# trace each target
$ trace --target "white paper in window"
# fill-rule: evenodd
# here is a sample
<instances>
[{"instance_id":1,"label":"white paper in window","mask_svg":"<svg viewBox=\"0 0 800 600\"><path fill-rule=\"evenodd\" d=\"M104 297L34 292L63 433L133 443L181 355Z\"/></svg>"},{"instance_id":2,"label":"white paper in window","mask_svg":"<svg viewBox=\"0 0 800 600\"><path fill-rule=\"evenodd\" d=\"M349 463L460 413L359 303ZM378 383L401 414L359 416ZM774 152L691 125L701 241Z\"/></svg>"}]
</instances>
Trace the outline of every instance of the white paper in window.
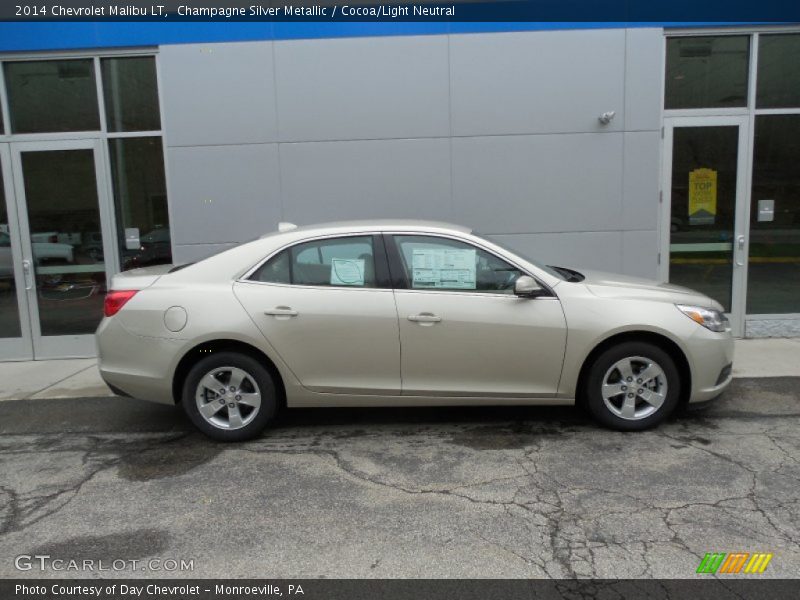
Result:
<instances>
[{"instance_id":1,"label":"white paper in window","mask_svg":"<svg viewBox=\"0 0 800 600\"><path fill-rule=\"evenodd\" d=\"M354 259L332 258L331 263L331 274L330 281L331 285L344 286L365 286L365 259Z\"/></svg>"},{"instance_id":2,"label":"white paper in window","mask_svg":"<svg viewBox=\"0 0 800 600\"><path fill-rule=\"evenodd\" d=\"M476 289L476 249L430 248L414 248L412 254L412 288L419 288Z\"/></svg>"}]
</instances>

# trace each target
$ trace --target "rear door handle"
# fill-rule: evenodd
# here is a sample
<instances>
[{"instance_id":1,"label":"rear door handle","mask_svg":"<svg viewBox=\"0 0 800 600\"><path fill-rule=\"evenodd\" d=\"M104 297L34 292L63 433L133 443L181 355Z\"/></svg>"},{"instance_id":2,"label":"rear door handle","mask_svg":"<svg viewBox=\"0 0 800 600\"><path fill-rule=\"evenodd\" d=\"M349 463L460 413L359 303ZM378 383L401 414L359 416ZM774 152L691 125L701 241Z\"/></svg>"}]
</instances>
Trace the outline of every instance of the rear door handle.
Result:
<instances>
[{"instance_id":1,"label":"rear door handle","mask_svg":"<svg viewBox=\"0 0 800 600\"><path fill-rule=\"evenodd\" d=\"M440 316L429 313L421 313L416 315L410 315L407 317L409 321L423 323L435 323L443 321Z\"/></svg>"},{"instance_id":2,"label":"rear door handle","mask_svg":"<svg viewBox=\"0 0 800 600\"><path fill-rule=\"evenodd\" d=\"M286 306L278 306L272 309L264 311L264 315L279 317L294 317L298 315L298 311Z\"/></svg>"}]
</instances>

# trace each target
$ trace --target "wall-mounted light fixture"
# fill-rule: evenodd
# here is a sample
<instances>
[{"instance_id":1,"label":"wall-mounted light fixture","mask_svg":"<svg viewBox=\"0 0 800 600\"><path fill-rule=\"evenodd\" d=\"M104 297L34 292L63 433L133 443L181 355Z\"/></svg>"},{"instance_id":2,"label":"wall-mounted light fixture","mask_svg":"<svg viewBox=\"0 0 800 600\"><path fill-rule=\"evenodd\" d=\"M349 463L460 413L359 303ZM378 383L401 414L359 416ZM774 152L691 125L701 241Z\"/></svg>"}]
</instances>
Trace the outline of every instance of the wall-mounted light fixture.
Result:
<instances>
[{"instance_id":1,"label":"wall-mounted light fixture","mask_svg":"<svg viewBox=\"0 0 800 600\"><path fill-rule=\"evenodd\" d=\"M615 115L615 111L608 111L601 114L598 119L601 124L606 125L610 123L614 119Z\"/></svg>"}]
</instances>

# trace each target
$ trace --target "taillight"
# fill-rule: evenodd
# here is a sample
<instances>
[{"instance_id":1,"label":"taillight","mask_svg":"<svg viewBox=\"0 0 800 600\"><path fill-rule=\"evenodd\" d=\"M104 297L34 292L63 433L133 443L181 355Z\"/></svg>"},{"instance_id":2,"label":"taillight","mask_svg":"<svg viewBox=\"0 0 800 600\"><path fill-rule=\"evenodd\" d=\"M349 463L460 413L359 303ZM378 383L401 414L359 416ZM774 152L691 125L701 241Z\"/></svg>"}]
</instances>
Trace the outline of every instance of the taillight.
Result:
<instances>
[{"instance_id":1,"label":"taillight","mask_svg":"<svg viewBox=\"0 0 800 600\"><path fill-rule=\"evenodd\" d=\"M114 316L137 292L137 290L112 290L106 294L104 304L104 316L109 317Z\"/></svg>"}]
</instances>

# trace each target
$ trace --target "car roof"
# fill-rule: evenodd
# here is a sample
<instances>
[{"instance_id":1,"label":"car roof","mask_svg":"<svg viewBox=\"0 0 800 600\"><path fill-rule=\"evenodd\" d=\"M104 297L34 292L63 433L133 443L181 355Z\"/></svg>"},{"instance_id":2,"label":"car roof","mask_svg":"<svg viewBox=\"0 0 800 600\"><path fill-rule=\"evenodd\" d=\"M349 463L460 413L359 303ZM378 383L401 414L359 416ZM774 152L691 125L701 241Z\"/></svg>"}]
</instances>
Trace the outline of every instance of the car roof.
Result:
<instances>
[{"instance_id":1,"label":"car roof","mask_svg":"<svg viewBox=\"0 0 800 600\"><path fill-rule=\"evenodd\" d=\"M368 219L324 223L293 228L283 224L283 231L274 231L248 243L240 244L195 263L191 267L178 270L172 275L172 281L208 281L217 278L226 280L230 278L237 279L278 250L311 238L353 234L381 232L454 234L472 237L473 232L470 228L455 224L431 220L397 219ZM526 260L501 247L493 247L500 256L513 255L518 260L528 264L535 270L537 277L550 286L556 285L560 280ZM483 241L492 247L491 239Z\"/></svg>"},{"instance_id":2,"label":"car roof","mask_svg":"<svg viewBox=\"0 0 800 600\"><path fill-rule=\"evenodd\" d=\"M430 220L398 219L376 219L374 220L357 220L333 222L301 226L281 232L275 231L266 234L261 238L285 233L300 233L307 235L334 233L348 233L364 231L380 231L404 229L414 231L454 231L467 234L471 233L471 228L455 224Z\"/></svg>"}]
</instances>

